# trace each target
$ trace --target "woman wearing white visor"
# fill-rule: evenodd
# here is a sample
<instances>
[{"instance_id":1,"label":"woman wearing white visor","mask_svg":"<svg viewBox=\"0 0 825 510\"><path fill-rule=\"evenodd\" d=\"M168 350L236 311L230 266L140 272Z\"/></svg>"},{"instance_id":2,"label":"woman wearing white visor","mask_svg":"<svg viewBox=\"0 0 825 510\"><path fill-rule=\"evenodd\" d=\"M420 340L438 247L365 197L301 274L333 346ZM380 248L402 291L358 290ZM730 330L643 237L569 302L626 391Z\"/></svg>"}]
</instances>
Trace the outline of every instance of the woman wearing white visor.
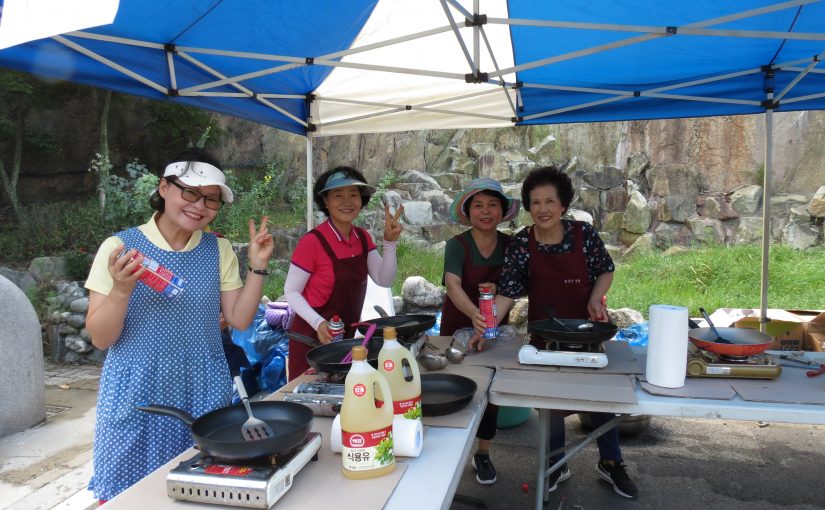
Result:
<instances>
[{"instance_id":1,"label":"woman wearing white visor","mask_svg":"<svg viewBox=\"0 0 825 510\"><path fill-rule=\"evenodd\" d=\"M253 319L260 300L268 262L273 252L273 241L263 217L258 228L250 218L249 225L250 241L246 285L241 282L237 259L228 240L203 231L225 203L231 203L234 197L218 164L203 151L190 151L177 157L167 166L150 203L157 212L143 225L125 230L105 240L99 249L85 286L91 291L86 327L96 348L109 349L100 381L94 447L94 474L89 486L98 499L107 501L192 445L190 430L178 420L137 411L133 406L146 403L174 406L196 417L230 404L232 385L220 337L219 318L221 310L231 327L246 329ZM171 271L182 283L166 274L154 288L139 280L147 270L142 264L147 257Z\"/></svg>"}]
</instances>

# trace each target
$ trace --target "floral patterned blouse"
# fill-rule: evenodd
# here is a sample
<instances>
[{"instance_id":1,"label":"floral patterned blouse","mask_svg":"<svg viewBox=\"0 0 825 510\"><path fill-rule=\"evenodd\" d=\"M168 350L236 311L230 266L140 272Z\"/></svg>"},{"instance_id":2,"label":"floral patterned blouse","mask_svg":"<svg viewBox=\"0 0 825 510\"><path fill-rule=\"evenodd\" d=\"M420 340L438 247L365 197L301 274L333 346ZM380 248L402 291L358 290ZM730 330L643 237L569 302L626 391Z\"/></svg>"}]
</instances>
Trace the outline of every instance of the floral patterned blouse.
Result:
<instances>
[{"instance_id":1,"label":"floral patterned blouse","mask_svg":"<svg viewBox=\"0 0 825 510\"><path fill-rule=\"evenodd\" d=\"M502 274L499 281L498 293L513 300L528 293L529 271L529 226L518 232L513 236L505 253ZM589 280L592 284L601 274L615 271L615 266L600 237L590 223L583 223L584 238L583 249L587 262ZM538 243L538 250L549 253L569 253L573 247L573 230L576 224L569 220L562 220L564 227L564 236L562 242L554 245Z\"/></svg>"}]
</instances>

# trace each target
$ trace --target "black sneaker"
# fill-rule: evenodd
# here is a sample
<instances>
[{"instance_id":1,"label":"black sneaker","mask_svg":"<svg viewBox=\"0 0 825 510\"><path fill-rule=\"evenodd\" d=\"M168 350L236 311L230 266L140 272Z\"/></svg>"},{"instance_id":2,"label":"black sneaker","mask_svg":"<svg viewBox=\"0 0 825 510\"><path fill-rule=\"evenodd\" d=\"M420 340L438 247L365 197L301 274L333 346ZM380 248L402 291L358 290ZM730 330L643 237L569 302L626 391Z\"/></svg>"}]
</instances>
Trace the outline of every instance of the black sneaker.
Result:
<instances>
[{"instance_id":1,"label":"black sneaker","mask_svg":"<svg viewBox=\"0 0 825 510\"><path fill-rule=\"evenodd\" d=\"M497 479L497 474L488 454L475 453L472 460L472 465L476 472L476 479L479 484L484 485L491 485L495 483Z\"/></svg>"},{"instance_id":2,"label":"black sneaker","mask_svg":"<svg viewBox=\"0 0 825 510\"><path fill-rule=\"evenodd\" d=\"M611 484L616 493L626 498L632 499L638 497L638 489L634 482L631 480L626 472L624 464L616 463L609 465L605 464L600 460L596 466L596 471L603 479Z\"/></svg>"},{"instance_id":3,"label":"black sneaker","mask_svg":"<svg viewBox=\"0 0 825 510\"><path fill-rule=\"evenodd\" d=\"M549 484L548 493L555 491L558 487L558 483L568 480L571 476L571 472L568 468L566 462L560 469L555 471L548 476L548 480Z\"/></svg>"}]
</instances>

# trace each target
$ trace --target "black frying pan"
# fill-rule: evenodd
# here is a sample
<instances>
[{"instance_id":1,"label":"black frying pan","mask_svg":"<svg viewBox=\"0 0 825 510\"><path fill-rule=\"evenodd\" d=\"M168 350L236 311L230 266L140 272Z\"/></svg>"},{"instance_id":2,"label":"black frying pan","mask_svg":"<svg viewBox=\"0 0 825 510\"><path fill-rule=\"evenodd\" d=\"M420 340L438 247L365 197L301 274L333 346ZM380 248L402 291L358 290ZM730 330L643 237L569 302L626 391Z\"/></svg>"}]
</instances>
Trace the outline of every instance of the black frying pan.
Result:
<instances>
[{"instance_id":1,"label":"black frying pan","mask_svg":"<svg viewBox=\"0 0 825 510\"><path fill-rule=\"evenodd\" d=\"M327 344L321 344L315 339L299 333L287 331L286 336L290 339L306 344L313 347L306 355L306 360L310 367L319 372L328 373L347 373L351 367L351 363L341 363L342 358L349 354L354 346L362 345L364 338L348 339ZM377 368L378 360L378 355L383 345L383 339L373 336L368 343L368 351L367 360L372 366Z\"/></svg>"},{"instance_id":2,"label":"black frying pan","mask_svg":"<svg viewBox=\"0 0 825 510\"><path fill-rule=\"evenodd\" d=\"M472 399L478 386L472 379L459 375L447 373L423 373L421 377L421 390L422 412L423 417L447 415L462 410Z\"/></svg>"},{"instance_id":3,"label":"black frying pan","mask_svg":"<svg viewBox=\"0 0 825 510\"><path fill-rule=\"evenodd\" d=\"M256 441L245 441L240 428L248 418L245 408L239 404L214 410L196 419L185 411L173 407L161 405L139 405L136 409L155 414L169 416L179 419L189 427L194 441L198 448L206 454L234 461L245 460L287 452L301 445L310 431L313 419L313 414L311 409L303 405L289 402L271 401L273 402L250 402L254 416L266 422L274 430L274 437Z\"/></svg>"},{"instance_id":4,"label":"black frying pan","mask_svg":"<svg viewBox=\"0 0 825 510\"><path fill-rule=\"evenodd\" d=\"M598 344L610 339L615 335L618 329L616 325L603 322L575 319L547 319L543 320L528 322L528 332L534 336L549 341L582 344ZM593 326L586 329L577 329L581 326L589 324ZM559 324L558 320L565 325Z\"/></svg>"},{"instance_id":5,"label":"black frying pan","mask_svg":"<svg viewBox=\"0 0 825 510\"><path fill-rule=\"evenodd\" d=\"M435 323L435 316L423 314L416 315L400 315L376 318L363 321L364 325L359 325L358 330L365 335L369 324L376 324L377 328L373 336L383 337L383 328L388 327L395 327L397 335L399 339L410 338L417 336L432 328Z\"/></svg>"}]
</instances>

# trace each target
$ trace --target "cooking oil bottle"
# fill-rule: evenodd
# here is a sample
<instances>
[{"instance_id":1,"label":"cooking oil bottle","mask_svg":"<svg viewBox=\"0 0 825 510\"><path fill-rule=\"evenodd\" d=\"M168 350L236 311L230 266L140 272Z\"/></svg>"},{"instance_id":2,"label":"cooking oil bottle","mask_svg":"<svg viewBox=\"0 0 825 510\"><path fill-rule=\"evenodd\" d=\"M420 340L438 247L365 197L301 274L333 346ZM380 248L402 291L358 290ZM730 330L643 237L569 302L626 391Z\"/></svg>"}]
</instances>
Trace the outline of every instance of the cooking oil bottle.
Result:
<instances>
[{"instance_id":1,"label":"cooking oil bottle","mask_svg":"<svg viewBox=\"0 0 825 510\"><path fill-rule=\"evenodd\" d=\"M376 394L376 386L381 389L381 395L392 395L389 385L382 375L366 362L367 350L362 346L352 347L352 366L345 379L345 393L340 415L342 434L342 472L347 478L354 479L374 478L392 472L395 467L392 430L393 416L392 407L381 403Z\"/></svg>"},{"instance_id":2,"label":"cooking oil bottle","mask_svg":"<svg viewBox=\"0 0 825 510\"><path fill-rule=\"evenodd\" d=\"M410 351L397 341L395 327L386 327L383 331L384 342L379 354L379 361L378 370L385 378L390 388L392 399L394 415L412 419L421 419L421 382L419 368Z\"/></svg>"}]
</instances>

